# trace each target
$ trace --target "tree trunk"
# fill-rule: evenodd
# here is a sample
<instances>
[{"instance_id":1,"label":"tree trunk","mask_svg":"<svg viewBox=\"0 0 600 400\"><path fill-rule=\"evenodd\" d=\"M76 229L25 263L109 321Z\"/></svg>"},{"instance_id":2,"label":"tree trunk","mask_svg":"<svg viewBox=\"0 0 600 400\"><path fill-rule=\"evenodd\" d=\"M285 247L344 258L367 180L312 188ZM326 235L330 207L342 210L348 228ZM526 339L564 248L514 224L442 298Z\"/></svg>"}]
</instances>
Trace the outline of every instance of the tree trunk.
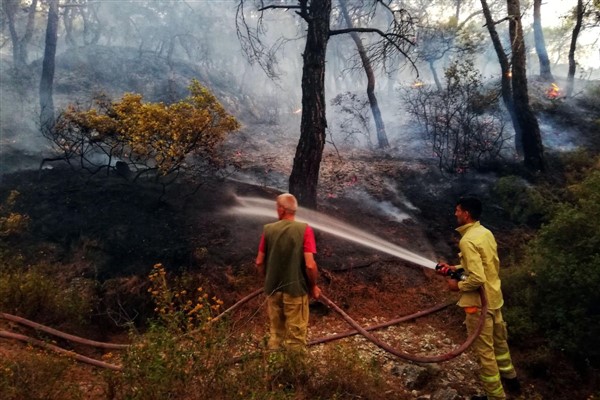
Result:
<instances>
[{"instance_id":1,"label":"tree trunk","mask_svg":"<svg viewBox=\"0 0 600 400\"><path fill-rule=\"evenodd\" d=\"M429 66L437 88L440 91L444 90L443 89L441 82L439 79L437 72L434 65L434 61L433 60L429 60L428 63Z\"/></svg>"},{"instance_id":2,"label":"tree trunk","mask_svg":"<svg viewBox=\"0 0 600 400\"><path fill-rule=\"evenodd\" d=\"M504 104L509 113L515 133L515 147L516 151L519 156L523 156L522 129L517 117L513 101L512 86L511 79L512 73L510 69L510 62L504 50L499 36L495 28L495 22L492 17L489 7L486 0L481 0L483 12L493 45L498 58L501 69L501 92Z\"/></svg>"},{"instance_id":3,"label":"tree trunk","mask_svg":"<svg viewBox=\"0 0 600 400\"><path fill-rule=\"evenodd\" d=\"M47 131L52 129L54 124L53 83L55 66L55 59L57 43L57 33L59 17L58 12L58 0L50 0L46 34L44 56L43 60L39 94L40 94L40 119L42 131Z\"/></svg>"},{"instance_id":4,"label":"tree trunk","mask_svg":"<svg viewBox=\"0 0 600 400\"><path fill-rule=\"evenodd\" d=\"M374 91L375 85L375 77L370 60L362 42L357 32L350 32L351 37L355 43L364 69L367 77L367 94L374 120L376 128L378 143L378 148L389 148L389 143L385 129L385 127ZM342 0L340 3L342 13L348 27L349 29L354 27L346 6L346 1Z\"/></svg>"},{"instance_id":5,"label":"tree trunk","mask_svg":"<svg viewBox=\"0 0 600 400\"><path fill-rule=\"evenodd\" d=\"M513 102L518 121L521 128L523 145L524 163L526 168L532 171L542 171L545 169L542 143L540 131L537 119L532 110L529 103L528 91L526 73L526 56L521 19L520 4L519 0L507 0L507 10L509 18L509 29L512 52L512 80Z\"/></svg>"},{"instance_id":6,"label":"tree trunk","mask_svg":"<svg viewBox=\"0 0 600 400\"><path fill-rule=\"evenodd\" d=\"M554 78L552 74L544 36L541 21L541 0L534 0L534 18L533 27L536 51L538 56L540 68L540 78L546 81L554 81Z\"/></svg>"},{"instance_id":7,"label":"tree trunk","mask_svg":"<svg viewBox=\"0 0 600 400\"><path fill-rule=\"evenodd\" d=\"M290 193L294 194L301 205L310 208L316 208L317 202L317 190L320 166L326 135L326 107L324 87L326 49L329 37L329 27L331 12L331 0L310 1L305 50L303 54L302 100L301 135L297 148L292 170L289 180L289 187Z\"/></svg>"},{"instance_id":8,"label":"tree trunk","mask_svg":"<svg viewBox=\"0 0 600 400\"><path fill-rule=\"evenodd\" d=\"M28 13L27 24L22 38L19 38L17 31L15 18L17 13L20 11L20 5L18 1L12 1L5 1L3 6L7 19L12 46L13 54L13 64L15 69L19 70L27 65L27 47L32 37L35 24L35 17L38 0L33 0L29 8Z\"/></svg>"},{"instance_id":9,"label":"tree trunk","mask_svg":"<svg viewBox=\"0 0 600 400\"><path fill-rule=\"evenodd\" d=\"M462 2L462 0L455 0L456 4L455 13L455 17L457 22L459 21L461 8Z\"/></svg>"},{"instance_id":10,"label":"tree trunk","mask_svg":"<svg viewBox=\"0 0 600 400\"><path fill-rule=\"evenodd\" d=\"M76 10L72 8L66 8L63 13L63 23L65 31L65 43L70 47L75 47L77 44L75 39L73 35L73 20L75 17Z\"/></svg>"},{"instance_id":11,"label":"tree trunk","mask_svg":"<svg viewBox=\"0 0 600 400\"><path fill-rule=\"evenodd\" d=\"M574 87L574 79L576 68L575 54L578 36L581 30L583 17L584 13L583 0L578 0L576 10L576 23L572 33L571 42L568 56L569 64L567 80L566 96L571 97L573 93Z\"/></svg>"}]
</instances>

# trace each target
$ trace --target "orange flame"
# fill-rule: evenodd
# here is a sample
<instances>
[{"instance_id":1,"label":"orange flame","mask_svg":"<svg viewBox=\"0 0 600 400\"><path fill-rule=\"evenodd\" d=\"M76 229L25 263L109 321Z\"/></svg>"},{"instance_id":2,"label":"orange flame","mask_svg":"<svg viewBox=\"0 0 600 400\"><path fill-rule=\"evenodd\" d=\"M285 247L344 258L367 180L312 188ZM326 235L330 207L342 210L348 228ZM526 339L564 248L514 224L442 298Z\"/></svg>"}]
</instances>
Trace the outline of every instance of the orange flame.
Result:
<instances>
[{"instance_id":1,"label":"orange flame","mask_svg":"<svg viewBox=\"0 0 600 400\"><path fill-rule=\"evenodd\" d=\"M418 80L414 82L412 86L414 88L419 88L423 86L424 86L424 82L423 82L419 80Z\"/></svg>"},{"instance_id":2,"label":"orange flame","mask_svg":"<svg viewBox=\"0 0 600 400\"><path fill-rule=\"evenodd\" d=\"M554 99L558 98L560 94L560 90L559 86L555 83L552 83L548 89L546 91L546 95L548 98L553 100Z\"/></svg>"}]
</instances>

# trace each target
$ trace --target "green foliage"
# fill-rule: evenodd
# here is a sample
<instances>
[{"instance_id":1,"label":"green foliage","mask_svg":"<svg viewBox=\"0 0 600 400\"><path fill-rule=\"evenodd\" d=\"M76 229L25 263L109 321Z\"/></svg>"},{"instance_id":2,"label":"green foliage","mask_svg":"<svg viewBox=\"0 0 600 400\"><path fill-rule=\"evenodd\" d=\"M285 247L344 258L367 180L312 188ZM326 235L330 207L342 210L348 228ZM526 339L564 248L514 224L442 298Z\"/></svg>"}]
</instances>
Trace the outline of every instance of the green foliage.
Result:
<instances>
[{"instance_id":1,"label":"green foliage","mask_svg":"<svg viewBox=\"0 0 600 400\"><path fill-rule=\"evenodd\" d=\"M215 97L195 79L189 87L190 97L169 105L161 103L142 103L142 95L128 93L119 101L112 103L107 99L100 99L97 104L97 108L85 111L73 105L69 106L61 115L54 130L49 137L66 159L79 158L83 165L98 165L96 156L100 154L105 155L106 164L98 167L108 167L118 160L121 164L115 166L120 174L126 175L128 171L134 171L136 176L149 171L157 171L160 176L170 175L181 170L191 170L194 166L189 164L189 156L197 156L201 161L196 164L218 163L217 147L224 139L226 134L237 129L239 125L233 116L229 115Z\"/></svg>"},{"instance_id":2,"label":"green foliage","mask_svg":"<svg viewBox=\"0 0 600 400\"><path fill-rule=\"evenodd\" d=\"M12 190L3 204L0 204L0 237L4 237L17 236L26 231L29 223L29 217L26 215L18 213L13 211L16 201L20 194L18 191Z\"/></svg>"},{"instance_id":3,"label":"green foliage","mask_svg":"<svg viewBox=\"0 0 600 400\"><path fill-rule=\"evenodd\" d=\"M598 159L593 156L591 152L585 149L579 149L574 151L560 154L559 158L561 171L561 175L564 176L564 180L567 185L577 184L583 180L597 167Z\"/></svg>"},{"instance_id":4,"label":"green foliage","mask_svg":"<svg viewBox=\"0 0 600 400\"><path fill-rule=\"evenodd\" d=\"M148 291L151 295L156 306L154 310L159 316L161 321L169 330L179 333L184 333L199 329L204 329L217 315L223 302L215 296L209 299L209 295L201 286L194 289L188 289L184 282L188 278L185 274L179 277L176 277L173 284L169 284L167 280L167 274L162 264L155 264L149 278L151 285Z\"/></svg>"},{"instance_id":5,"label":"green foliage","mask_svg":"<svg viewBox=\"0 0 600 400\"><path fill-rule=\"evenodd\" d=\"M511 220L519 224L526 224L537 228L551 211L555 196L548 190L541 186L536 187L529 184L522 179L516 176L507 176L499 179L494 188L494 193L499 202L508 214Z\"/></svg>"},{"instance_id":6,"label":"green foliage","mask_svg":"<svg viewBox=\"0 0 600 400\"><path fill-rule=\"evenodd\" d=\"M124 399L156 399L175 398L198 399L213 398L222 390L227 391L229 384L219 388L219 382L226 377L227 360L232 359L234 346L230 340L224 323L212 321L222 302L215 297L211 301L201 287L191 291L182 287L181 280L175 279L173 284L169 282L164 267L160 264L156 264L149 275L150 285L148 292L154 301L159 318L144 335L133 335L134 345L130 347L123 359L124 373L117 382L117 390Z\"/></svg>"},{"instance_id":7,"label":"green foliage","mask_svg":"<svg viewBox=\"0 0 600 400\"><path fill-rule=\"evenodd\" d=\"M541 228L538 236L533 242L527 256L526 267L532 273L531 292L524 300L530 314L535 320L553 348L564 352L577 360L600 366L600 281L600 201L600 170L594 170L582 183L572 186L571 191L575 201L562 204L547 224Z\"/></svg>"},{"instance_id":8,"label":"green foliage","mask_svg":"<svg viewBox=\"0 0 600 400\"><path fill-rule=\"evenodd\" d=\"M143 335L132 334L133 344L122 357L123 372L110 380L109 385L115 388L115 398L154 400L169 398L186 399L229 399L236 398L259 399L301 399L386 398L384 393L390 389L382 378L381 368L375 359L361 357L356 347L348 346L327 347L318 351L318 355L313 356L310 352L274 352L257 350L253 337L235 332L225 319L217 319L213 316L220 310L220 301L215 297L210 298L202 289L193 291L182 289L182 284L190 282L189 278L172 279L158 263L149 275L150 283L149 293L156 305L156 311L159 317Z\"/></svg>"},{"instance_id":9,"label":"green foliage","mask_svg":"<svg viewBox=\"0 0 600 400\"><path fill-rule=\"evenodd\" d=\"M71 379L68 374L72 361L68 359L49 355L43 352L36 352L31 347L29 352L25 353L17 359L0 358L0 398L7 400L37 399L58 400L68 399L72 400L84 398L79 384Z\"/></svg>"},{"instance_id":10,"label":"green foliage","mask_svg":"<svg viewBox=\"0 0 600 400\"><path fill-rule=\"evenodd\" d=\"M386 393L390 392L389 384L383 379L381 366L376 359L362 356L354 345L349 344L326 347L320 357L326 364L325 368L319 368L319 377L310 381L310 394L307 398L326 399L365 398L370 399L387 398Z\"/></svg>"},{"instance_id":11,"label":"green foliage","mask_svg":"<svg viewBox=\"0 0 600 400\"><path fill-rule=\"evenodd\" d=\"M58 276L44 266L36 266L23 269L6 266L0 269L0 310L43 323L65 323L82 325L86 324L96 303L95 285L92 281L81 278L66 279Z\"/></svg>"}]
</instances>

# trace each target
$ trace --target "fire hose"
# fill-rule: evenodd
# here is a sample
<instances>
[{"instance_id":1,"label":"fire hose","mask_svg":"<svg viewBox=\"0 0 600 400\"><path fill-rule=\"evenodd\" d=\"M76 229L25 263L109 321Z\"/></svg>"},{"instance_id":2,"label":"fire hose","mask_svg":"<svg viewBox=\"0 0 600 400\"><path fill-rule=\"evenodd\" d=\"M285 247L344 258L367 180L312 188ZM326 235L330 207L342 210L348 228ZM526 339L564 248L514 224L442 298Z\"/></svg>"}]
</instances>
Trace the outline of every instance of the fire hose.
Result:
<instances>
[{"instance_id":1,"label":"fire hose","mask_svg":"<svg viewBox=\"0 0 600 400\"><path fill-rule=\"evenodd\" d=\"M481 311L477 329L471 333L463 344L447 353L433 356L424 356L406 353L396 349L373 336L369 331L386 327L405 321L418 318L432 313L447 307L450 303L440 304L425 310L380 324L368 327L363 327L354 320L338 306L326 296L321 294L319 301L339 314L354 330L314 340L307 344L310 346L336 340L356 334L360 334L375 345L387 352L405 360L421 363L432 363L450 360L465 351L472 343L480 333L483 327L488 306L484 290L480 286L479 291L481 302ZM80 344L107 349L126 349L131 345L100 342L90 340L67 334L23 318L5 313L0 313L1 318L22 324ZM28 336L13 333L0 329L0 337L14 339L27 342L71 357L79 361L100 367L118 371L122 370L121 366L107 363L88 357L79 354ZM232 312L263 292L262 289L258 289L237 302L212 320L215 321Z\"/></svg>"}]
</instances>

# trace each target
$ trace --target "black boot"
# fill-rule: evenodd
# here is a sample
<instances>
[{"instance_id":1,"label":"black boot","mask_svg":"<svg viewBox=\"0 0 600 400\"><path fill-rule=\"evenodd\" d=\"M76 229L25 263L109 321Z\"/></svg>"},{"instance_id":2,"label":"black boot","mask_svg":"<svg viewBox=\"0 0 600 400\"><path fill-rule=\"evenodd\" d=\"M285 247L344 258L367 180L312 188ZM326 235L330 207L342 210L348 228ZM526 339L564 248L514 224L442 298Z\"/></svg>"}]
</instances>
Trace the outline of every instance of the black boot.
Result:
<instances>
[{"instance_id":1,"label":"black boot","mask_svg":"<svg viewBox=\"0 0 600 400\"><path fill-rule=\"evenodd\" d=\"M521 393L521 387L520 382L517 377L509 379L507 378L502 378L503 385L506 391L514 395L517 395Z\"/></svg>"},{"instance_id":2,"label":"black boot","mask_svg":"<svg viewBox=\"0 0 600 400\"><path fill-rule=\"evenodd\" d=\"M488 400L488 397L485 395L473 395L475 396L471 396L471 400Z\"/></svg>"}]
</instances>

